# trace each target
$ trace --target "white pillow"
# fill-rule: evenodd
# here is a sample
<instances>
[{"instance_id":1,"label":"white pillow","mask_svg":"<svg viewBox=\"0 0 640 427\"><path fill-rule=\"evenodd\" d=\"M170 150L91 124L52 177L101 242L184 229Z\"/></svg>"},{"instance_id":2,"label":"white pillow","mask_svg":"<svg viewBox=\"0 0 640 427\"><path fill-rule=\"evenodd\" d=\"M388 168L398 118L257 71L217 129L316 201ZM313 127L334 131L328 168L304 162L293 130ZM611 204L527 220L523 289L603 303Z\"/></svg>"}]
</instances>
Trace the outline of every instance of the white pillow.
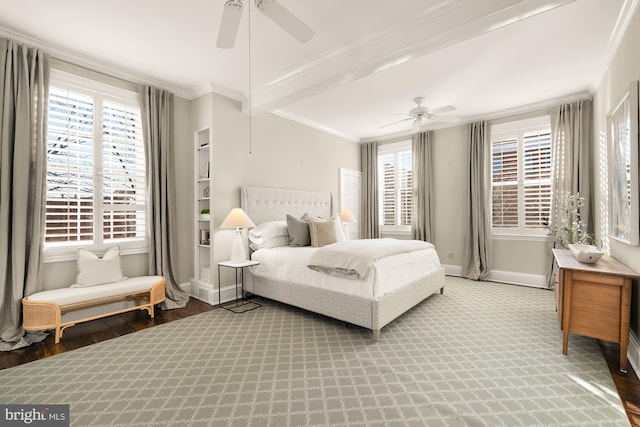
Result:
<instances>
[{"instance_id":1,"label":"white pillow","mask_svg":"<svg viewBox=\"0 0 640 427\"><path fill-rule=\"evenodd\" d=\"M266 239L262 239L261 242L255 243L257 242L251 242L249 245L252 250L256 250L264 248L271 248L283 246L289 246L289 236L276 236Z\"/></svg>"},{"instance_id":2,"label":"white pillow","mask_svg":"<svg viewBox=\"0 0 640 427\"><path fill-rule=\"evenodd\" d=\"M70 287L79 287L92 286L121 281L125 279L121 270L120 251L118 245L108 249L102 258L101 258L89 251L80 249L78 251L76 284Z\"/></svg>"},{"instance_id":3,"label":"white pillow","mask_svg":"<svg viewBox=\"0 0 640 427\"><path fill-rule=\"evenodd\" d=\"M248 237L251 242L260 244L269 239L274 237L283 236L288 236L287 226L287 222L284 220L279 220L277 221L270 221L262 223L252 229L248 233Z\"/></svg>"}]
</instances>

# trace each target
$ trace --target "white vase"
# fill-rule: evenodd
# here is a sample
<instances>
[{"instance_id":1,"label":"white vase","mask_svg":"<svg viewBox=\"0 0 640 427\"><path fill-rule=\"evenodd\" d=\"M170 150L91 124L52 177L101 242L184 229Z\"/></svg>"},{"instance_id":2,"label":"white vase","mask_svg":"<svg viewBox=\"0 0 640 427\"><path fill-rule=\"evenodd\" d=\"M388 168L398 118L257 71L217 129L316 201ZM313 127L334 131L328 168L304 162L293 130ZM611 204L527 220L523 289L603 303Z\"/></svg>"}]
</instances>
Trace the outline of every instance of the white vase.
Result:
<instances>
[{"instance_id":1,"label":"white vase","mask_svg":"<svg viewBox=\"0 0 640 427\"><path fill-rule=\"evenodd\" d=\"M597 262L603 254L601 250L596 247L592 245L576 244L569 244L568 247L574 256L579 262L592 264Z\"/></svg>"}]
</instances>

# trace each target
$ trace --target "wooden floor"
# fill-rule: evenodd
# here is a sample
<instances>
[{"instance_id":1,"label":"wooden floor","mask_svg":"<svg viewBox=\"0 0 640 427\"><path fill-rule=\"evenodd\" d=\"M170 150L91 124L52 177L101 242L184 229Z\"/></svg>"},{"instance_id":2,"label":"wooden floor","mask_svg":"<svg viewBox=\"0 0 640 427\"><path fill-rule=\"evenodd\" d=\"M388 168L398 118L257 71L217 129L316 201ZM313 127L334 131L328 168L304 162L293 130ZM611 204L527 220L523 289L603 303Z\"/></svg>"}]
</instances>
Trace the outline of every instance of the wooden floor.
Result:
<instances>
[{"instance_id":1,"label":"wooden floor","mask_svg":"<svg viewBox=\"0 0 640 427\"><path fill-rule=\"evenodd\" d=\"M116 337L218 308L195 299L191 298L185 308L165 311L156 309L156 319L150 319L145 312L139 311L126 313L88 322L66 329L60 343L55 345L53 334L49 335L44 341L25 348L7 352L0 352L0 370L26 363ZM640 380L630 365L627 375L620 373L618 368L619 344L600 341L600 346L607 362L612 376L630 421L631 425L640 427Z\"/></svg>"}]
</instances>

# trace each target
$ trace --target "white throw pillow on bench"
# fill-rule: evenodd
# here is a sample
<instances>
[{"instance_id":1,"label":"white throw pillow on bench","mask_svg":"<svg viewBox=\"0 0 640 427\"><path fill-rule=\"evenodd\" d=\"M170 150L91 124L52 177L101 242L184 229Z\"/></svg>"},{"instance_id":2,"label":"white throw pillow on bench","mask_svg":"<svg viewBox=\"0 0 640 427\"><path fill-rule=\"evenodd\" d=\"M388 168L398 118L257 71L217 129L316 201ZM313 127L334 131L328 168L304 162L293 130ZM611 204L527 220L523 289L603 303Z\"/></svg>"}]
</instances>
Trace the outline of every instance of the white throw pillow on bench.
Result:
<instances>
[{"instance_id":1,"label":"white throw pillow on bench","mask_svg":"<svg viewBox=\"0 0 640 427\"><path fill-rule=\"evenodd\" d=\"M109 283L118 282L127 278L122 275L119 245L115 246L106 251L102 258L101 258L89 251L81 249L78 250L76 283L70 287L79 287L94 286Z\"/></svg>"}]
</instances>

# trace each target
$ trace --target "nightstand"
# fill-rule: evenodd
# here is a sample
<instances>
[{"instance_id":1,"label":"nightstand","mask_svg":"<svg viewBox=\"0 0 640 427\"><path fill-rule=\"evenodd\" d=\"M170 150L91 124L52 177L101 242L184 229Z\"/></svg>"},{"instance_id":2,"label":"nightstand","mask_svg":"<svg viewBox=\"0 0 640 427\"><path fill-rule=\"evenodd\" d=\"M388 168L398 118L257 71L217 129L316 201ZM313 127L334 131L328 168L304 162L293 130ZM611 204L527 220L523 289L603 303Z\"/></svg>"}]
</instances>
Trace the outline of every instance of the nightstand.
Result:
<instances>
[{"instance_id":1,"label":"nightstand","mask_svg":"<svg viewBox=\"0 0 640 427\"><path fill-rule=\"evenodd\" d=\"M218 263L218 287L219 305L226 310L236 313L241 313L261 307L261 304L254 302L245 300L244 291L244 269L252 266L259 265L260 261L245 260L247 261L226 261ZM224 306L221 303L221 291L222 287L221 280L221 269L222 267L235 269L235 295L236 297L234 305ZM238 288L240 284L240 297L238 297Z\"/></svg>"}]
</instances>

